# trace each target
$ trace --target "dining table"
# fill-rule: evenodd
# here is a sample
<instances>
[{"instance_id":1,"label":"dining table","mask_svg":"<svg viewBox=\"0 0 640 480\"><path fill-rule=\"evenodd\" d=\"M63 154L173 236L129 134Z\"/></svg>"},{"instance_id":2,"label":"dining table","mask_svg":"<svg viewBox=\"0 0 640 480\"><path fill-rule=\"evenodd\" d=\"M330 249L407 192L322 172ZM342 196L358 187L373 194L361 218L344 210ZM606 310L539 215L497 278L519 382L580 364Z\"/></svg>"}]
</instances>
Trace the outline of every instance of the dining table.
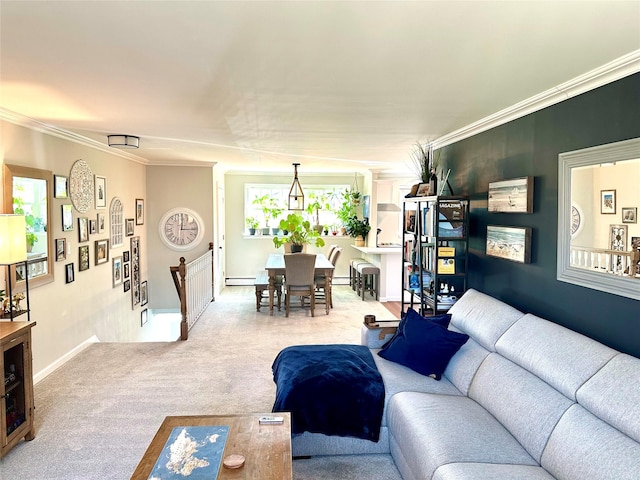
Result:
<instances>
[{"instance_id":1,"label":"dining table","mask_svg":"<svg viewBox=\"0 0 640 480\"><path fill-rule=\"evenodd\" d=\"M274 311L274 294L276 287L276 276L285 274L285 267L284 254L277 253L273 253L268 256L265 268L267 270L269 278L269 315L273 317ZM315 260L315 276L323 275L325 278L325 298L331 298L331 279L335 267L327 258L324 254L318 253ZM328 314L330 306L328 300L325 303L326 314Z\"/></svg>"}]
</instances>

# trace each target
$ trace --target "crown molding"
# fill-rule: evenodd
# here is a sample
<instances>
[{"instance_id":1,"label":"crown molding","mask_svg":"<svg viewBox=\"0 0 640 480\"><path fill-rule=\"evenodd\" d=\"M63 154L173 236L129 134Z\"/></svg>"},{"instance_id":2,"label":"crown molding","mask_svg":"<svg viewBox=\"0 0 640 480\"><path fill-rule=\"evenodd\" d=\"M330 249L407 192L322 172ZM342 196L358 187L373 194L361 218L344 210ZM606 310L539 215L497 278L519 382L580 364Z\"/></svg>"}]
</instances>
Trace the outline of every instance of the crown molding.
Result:
<instances>
[{"instance_id":1,"label":"crown molding","mask_svg":"<svg viewBox=\"0 0 640 480\"><path fill-rule=\"evenodd\" d=\"M21 126L43 133L47 134L113 155L127 159L140 164L149 165L149 161L142 157L109 146L75 133L31 118L1 107L0 108L0 119Z\"/></svg>"},{"instance_id":2,"label":"crown molding","mask_svg":"<svg viewBox=\"0 0 640 480\"><path fill-rule=\"evenodd\" d=\"M470 137L560 102L633 74L640 72L640 50L636 50L604 65L509 107L436 139L432 143L434 149L440 148Z\"/></svg>"}]
</instances>

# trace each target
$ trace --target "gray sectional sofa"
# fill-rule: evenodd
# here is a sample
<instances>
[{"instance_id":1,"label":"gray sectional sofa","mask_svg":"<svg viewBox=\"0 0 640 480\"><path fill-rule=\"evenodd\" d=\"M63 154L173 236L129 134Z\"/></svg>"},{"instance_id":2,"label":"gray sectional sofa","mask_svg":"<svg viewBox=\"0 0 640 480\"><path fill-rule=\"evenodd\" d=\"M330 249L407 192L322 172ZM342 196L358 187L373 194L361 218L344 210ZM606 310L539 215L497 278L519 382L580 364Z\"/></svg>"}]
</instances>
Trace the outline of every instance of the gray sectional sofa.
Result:
<instances>
[{"instance_id":1,"label":"gray sectional sofa","mask_svg":"<svg viewBox=\"0 0 640 480\"><path fill-rule=\"evenodd\" d=\"M379 442L306 433L294 437L292 444L294 456L372 453L390 453L405 480L547 480L551 479L570 480L640 480L640 359L624 354L559 325L520 311L496 299L470 289L451 309L452 319L449 329L467 334L470 338L453 357L440 381L419 374L410 369L379 357L375 352L388 338L379 339L373 331L363 326L363 342L370 347L385 384L385 408Z\"/></svg>"}]
</instances>

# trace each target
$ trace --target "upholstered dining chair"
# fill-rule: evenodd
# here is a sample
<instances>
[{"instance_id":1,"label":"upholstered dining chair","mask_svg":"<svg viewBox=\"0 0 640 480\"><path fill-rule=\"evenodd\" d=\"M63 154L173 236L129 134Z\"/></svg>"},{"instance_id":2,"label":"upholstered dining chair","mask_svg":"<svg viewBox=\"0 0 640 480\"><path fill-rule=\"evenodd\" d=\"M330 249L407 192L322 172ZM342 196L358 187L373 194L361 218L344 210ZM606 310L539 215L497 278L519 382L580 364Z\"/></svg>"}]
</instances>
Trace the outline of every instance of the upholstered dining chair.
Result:
<instances>
[{"instance_id":1,"label":"upholstered dining chair","mask_svg":"<svg viewBox=\"0 0 640 480\"><path fill-rule=\"evenodd\" d=\"M319 275L314 278L316 286L316 303L328 302L329 307L333 308L332 298L331 291L330 287L327 294L326 284L327 280L324 275ZM330 255L329 260L332 264L335 267L340 256L343 250L342 247L337 247L332 251ZM328 282L332 282L333 273L332 271L328 278Z\"/></svg>"},{"instance_id":2,"label":"upholstered dining chair","mask_svg":"<svg viewBox=\"0 0 640 480\"><path fill-rule=\"evenodd\" d=\"M315 313L315 287L314 278L316 254L294 253L296 254L284 254L285 268L285 316L289 316L292 296L301 297L301 306L304 307L304 298L310 297L310 306L311 316L313 317Z\"/></svg>"}]
</instances>

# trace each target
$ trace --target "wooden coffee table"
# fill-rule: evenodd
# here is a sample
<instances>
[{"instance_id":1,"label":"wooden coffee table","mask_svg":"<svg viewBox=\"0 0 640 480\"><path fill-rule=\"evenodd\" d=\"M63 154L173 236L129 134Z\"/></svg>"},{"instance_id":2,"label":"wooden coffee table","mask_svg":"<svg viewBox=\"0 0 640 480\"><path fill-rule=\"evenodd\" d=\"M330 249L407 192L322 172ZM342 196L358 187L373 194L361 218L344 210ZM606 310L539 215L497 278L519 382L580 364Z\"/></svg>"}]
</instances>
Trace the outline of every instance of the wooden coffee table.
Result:
<instances>
[{"instance_id":1,"label":"wooden coffee table","mask_svg":"<svg viewBox=\"0 0 640 480\"><path fill-rule=\"evenodd\" d=\"M132 480L147 480L173 428L183 426L229 426L229 433L224 449L223 458L232 454L239 454L245 457L245 465L238 469L229 469L221 465L217 479L292 480L291 432L290 413L286 413L260 413L244 415L218 416L167 416L164 420L132 476ZM282 424L259 425L259 417L275 415L285 417Z\"/></svg>"}]
</instances>

